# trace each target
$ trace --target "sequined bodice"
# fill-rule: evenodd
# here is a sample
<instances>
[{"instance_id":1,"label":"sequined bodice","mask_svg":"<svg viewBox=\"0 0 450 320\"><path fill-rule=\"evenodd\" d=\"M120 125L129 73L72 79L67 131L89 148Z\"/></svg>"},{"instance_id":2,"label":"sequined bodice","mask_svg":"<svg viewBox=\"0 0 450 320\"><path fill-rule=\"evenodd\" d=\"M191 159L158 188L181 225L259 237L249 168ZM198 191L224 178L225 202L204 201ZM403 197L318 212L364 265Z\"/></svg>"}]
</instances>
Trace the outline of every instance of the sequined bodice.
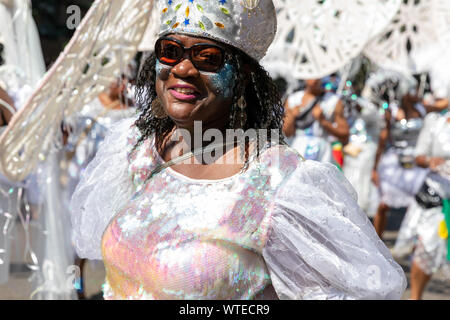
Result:
<instances>
[{"instance_id":1,"label":"sequined bodice","mask_svg":"<svg viewBox=\"0 0 450 320\"><path fill-rule=\"evenodd\" d=\"M272 199L283 178L295 169L298 156L288 157L279 164L272 159L270 150L265 152L262 161L252 163L246 172L226 179L215 181L189 179L169 168L155 176L144 187L143 183L149 171L161 160L151 144L147 143L131 156L130 172L139 191L132 200L112 221L103 236L102 249L107 275L105 298L122 299L138 298L165 299L252 299L271 282L261 252L266 242L273 203Z\"/></svg>"}]
</instances>

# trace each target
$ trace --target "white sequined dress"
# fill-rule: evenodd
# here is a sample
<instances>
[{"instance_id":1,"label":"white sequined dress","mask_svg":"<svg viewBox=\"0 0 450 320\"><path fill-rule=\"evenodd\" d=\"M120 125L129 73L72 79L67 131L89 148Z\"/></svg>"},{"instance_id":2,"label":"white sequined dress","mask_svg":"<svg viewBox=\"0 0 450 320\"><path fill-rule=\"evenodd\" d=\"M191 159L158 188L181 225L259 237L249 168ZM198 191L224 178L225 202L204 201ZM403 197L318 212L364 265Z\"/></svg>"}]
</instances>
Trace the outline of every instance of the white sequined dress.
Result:
<instances>
[{"instance_id":1,"label":"white sequined dress","mask_svg":"<svg viewBox=\"0 0 450 320\"><path fill-rule=\"evenodd\" d=\"M144 182L153 168L163 161L156 151L152 137L133 150L139 134L130 119L115 126L102 144L95 158L84 173L72 199L71 208L74 230L73 241L80 256L92 259L103 259L107 273L104 294L106 299L383 299L400 299L406 286L404 273L383 243L377 236L368 218L357 205L355 192L343 175L333 165L301 160L297 152L285 146L273 146L265 148L258 157L253 156L247 171L219 180L199 180L189 178L169 168L152 177L148 184Z\"/></svg>"}]
</instances>

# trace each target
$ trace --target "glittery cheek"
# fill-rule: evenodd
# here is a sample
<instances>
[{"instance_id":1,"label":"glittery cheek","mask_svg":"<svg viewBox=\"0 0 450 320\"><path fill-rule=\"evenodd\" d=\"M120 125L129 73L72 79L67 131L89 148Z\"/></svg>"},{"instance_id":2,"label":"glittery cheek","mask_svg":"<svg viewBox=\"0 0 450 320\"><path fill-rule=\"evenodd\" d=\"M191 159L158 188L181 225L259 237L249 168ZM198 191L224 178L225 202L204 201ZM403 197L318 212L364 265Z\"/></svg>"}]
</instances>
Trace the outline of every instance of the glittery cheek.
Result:
<instances>
[{"instance_id":1,"label":"glittery cheek","mask_svg":"<svg viewBox=\"0 0 450 320\"><path fill-rule=\"evenodd\" d=\"M216 73L205 73L205 76L208 78L212 88L216 93L226 99L231 98L233 93L233 81L235 73L235 69L233 65L226 63L221 70Z\"/></svg>"}]
</instances>

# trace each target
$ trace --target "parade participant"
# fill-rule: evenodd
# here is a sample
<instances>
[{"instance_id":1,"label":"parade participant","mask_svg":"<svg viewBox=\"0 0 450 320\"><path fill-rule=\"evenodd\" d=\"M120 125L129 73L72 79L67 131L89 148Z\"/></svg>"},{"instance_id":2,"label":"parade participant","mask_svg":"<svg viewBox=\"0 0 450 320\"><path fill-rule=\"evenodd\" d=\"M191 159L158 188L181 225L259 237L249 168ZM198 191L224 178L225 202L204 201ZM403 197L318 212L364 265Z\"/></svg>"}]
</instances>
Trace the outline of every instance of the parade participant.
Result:
<instances>
[{"instance_id":1,"label":"parade participant","mask_svg":"<svg viewBox=\"0 0 450 320\"><path fill-rule=\"evenodd\" d=\"M349 129L347 121L344 116L344 105L337 95L332 92L325 92L320 79L310 79L306 81L306 86L305 90L299 91L289 96L285 104L285 120L283 129L284 133L287 137L293 137L291 146L307 159L323 162L333 162L341 168L343 164L343 160L341 156L335 156L334 148L342 150L342 145L348 143Z\"/></svg>"},{"instance_id":2,"label":"parade participant","mask_svg":"<svg viewBox=\"0 0 450 320\"><path fill-rule=\"evenodd\" d=\"M105 299L255 299L259 298L304 299L400 299L406 284L403 272L377 236L371 224L357 204L354 190L335 166L304 160L295 151L276 141L281 132L283 111L274 83L257 62L263 57L276 32L276 14L271 0L215 2L200 0L194 5L187 1L177 0L168 2L160 0L162 19L160 37L155 45L155 53L146 60L138 82L138 103L141 113L137 120L124 121L113 128L84 173L71 201L74 229L74 242L80 256L93 259L103 258L106 269ZM186 139L194 136L195 121L201 121L203 132L210 128L217 134L234 128L243 129L271 130L267 137L258 137L260 143L247 142L243 148L231 138L231 149L211 162L204 160L193 164L184 160L198 157L213 145L217 152L223 149L223 143L206 144L193 150ZM242 151L245 162L222 163L223 158L239 159ZM173 141L174 129L182 129L182 139Z\"/></svg>"},{"instance_id":3,"label":"parade participant","mask_svg":"<svg viewBox=\"0 0 450 320\"><path fill-rule=\"evenodd\" d=\"M32 16L31 1L27 0L0 0L0 37L5 46L5 56L6 64L20 69L25 78L25 83L34 87L41 78L45 72L45 66L39 36L36 25Z\"/></svg>"},{"instance_id":4,"label":"parade participant","mask_svg":"<svg viewBox=\"0 0 450 320\"><path fill-rule=\"evenodd\" d=\"M447 109L440 113L430 113L426 118L416 146L416 162L418 166L429 169L431 171L409 209L401 226L397 240L393 251L396 256L400 256L414 247L413 261L411 269L411 299L421 299L426 286L433 275L444 266L448 267L450 259L448 248L448 231L450 223L449 199L450 195L450 113Z\"/></svg>"},{"instance_id":5,"label":"parade participant","mask_svg":"<svg viewBox=\"0 0 450 320\"><path fill-rule=\"evenodd\" d=\"M426 170L415 165L414 158L414 151L426 112L417 95L417 83L413 78L409 79L404 78L399 81L397 94L401 97L399 106L392 102L385 113L385 127L380 133L378 147L374 166L372 172L372 178L374 182L378 187L380 192L380 203L374 219L374 225L377 233L381 238L385 229L387 221L387 213L390 208L401 208L408 207L411 203L426 174Z\"/></svg>"},{"instance_id":6,"label":"parade participant","mask_svg":"<svg viewBox=\"0 0 450 320\"><path fill-rule=\"evenodd\" d=\"M17 198L17 191L16 193L15 185L10 182L4 177L0 175L0 225L3 231L0 234L0 284L1 284L7 281L9 276L9 265L11 252L10 251L10 231L14 225L15 211L15 202ZM14 109L14 102L10 96L0 86L0 133L2 133L10 121L12 117Z\"/></svg>"},{"instance_id":7,"label":"parade participant","mask_svg":"<svg viewBox=\"0 0 450 320\"><path fill-rule=\"evenodd\" d=\"M96 100L83 108L81 112L67 121L65 125L70 131L65 149L65 155L61 165L66 169L61 171L61 178L63 190L64 203L67 205L66 210L69 210L69 202L76 187L79 182L80 176L90 162L94 158L100 144L104 139L110 127L121 120L129 118L134 116L136 112L133 101L129 101L126 91L128 88L128 79L123 76L111 84L107 92L101 93ZM85 299L84 286L84 275L83 271L86 259L77 259L76 264L81 268L80 281L77 286L78 298Z\"/></svg>"}]
</instances>

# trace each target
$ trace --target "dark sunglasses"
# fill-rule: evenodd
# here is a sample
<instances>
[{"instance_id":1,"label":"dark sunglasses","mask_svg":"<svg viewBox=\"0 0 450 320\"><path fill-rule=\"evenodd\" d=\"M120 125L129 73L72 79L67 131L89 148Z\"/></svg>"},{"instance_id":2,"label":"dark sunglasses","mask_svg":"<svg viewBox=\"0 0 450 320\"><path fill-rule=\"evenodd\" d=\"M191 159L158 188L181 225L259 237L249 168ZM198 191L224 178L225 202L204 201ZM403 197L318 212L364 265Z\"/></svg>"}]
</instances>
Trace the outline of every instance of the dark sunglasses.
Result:
<instances>
[{"instance_id":1,"label":"dark sunglasses","mask_svg":"<svg viewBox=\"0 0 450 320\"><path fill-rule=\"evenodd\" d=\"M200 71L211 72L216 72L221 69L224 64L226 54L225 49L217 45L202 43L196 44L189 48L184 47L183 44L175 39L162 37L158 39L155 45L155 52L158 60L165 65L174 66L181 62L187 54L190 60L196 69Z\"/></svg>"}]
</instances>

